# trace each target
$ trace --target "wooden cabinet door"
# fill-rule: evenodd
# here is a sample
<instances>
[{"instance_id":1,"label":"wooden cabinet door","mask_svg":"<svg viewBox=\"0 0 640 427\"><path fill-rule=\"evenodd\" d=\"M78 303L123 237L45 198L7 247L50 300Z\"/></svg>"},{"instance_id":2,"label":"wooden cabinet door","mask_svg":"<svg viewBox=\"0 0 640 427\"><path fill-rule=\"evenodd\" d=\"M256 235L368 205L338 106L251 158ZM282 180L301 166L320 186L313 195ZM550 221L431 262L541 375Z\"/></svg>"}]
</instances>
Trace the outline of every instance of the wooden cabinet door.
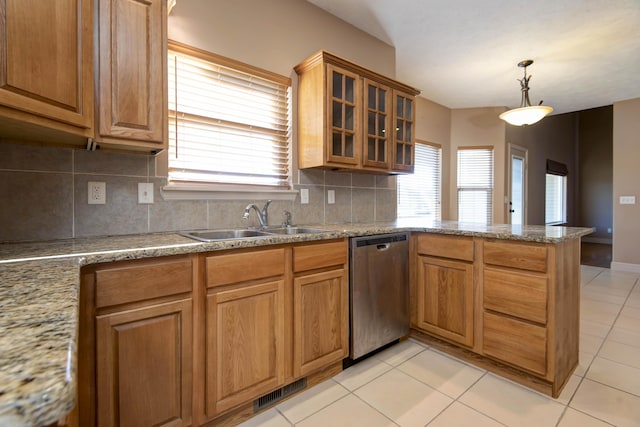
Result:
<instances>
[{"instance_id":1,"label":"wooden cabinet door","mask_svg":"<svg viewBox=\"0 0 640 427\"><path fill-rule=\"evenodd\" d=\"M118 139L122 139L124 144L135 145L134 141L162 149L166 145L167 131L167 117L166 60L167 62L166 0L99 0L99 80L99 118L98 139L118 143Z\"/></svg>"},{"instance_id":2,"label":"wooden cabinet door","mask_svg":"<svg viewBox=\"0 0 640 427\"><path fill-rule=\"evenodd\" d=\"M187 426L191 424L192 368L192 300L188 299L165 303L118 313L96 316L96 346L97 368L96 379L97 401L97 417L99 426Z\"/></svg>"},{"instance_id":3,"label":"wooden cabinet door","mask_svg":"<svg viewBox=\"0 0 640 427\"><path fill-rule=\"evenodd\" d=\"M392 92L388 87L368 79L364 79L364 136L362 162L365 167L370 167L387 171L390 167L390 141L393 136L391 129L391 110Z\"/></svg>"},{"instance_id":4,"label":"wooden cabinet door","mask_svg":"<svg viewBox=\"0 0 640 427\"><path fill-rule=\"evenodd\" d=\"M315 370L323 368L346 357L348 353L348 283L346 271L343 268L300 276L294 279L294 377L304 376Z\"/></svg>"},{"instance_id":5,"label":"wooden cabinet door","mask_svg":"<svg viewBox=\"0 0 640 427\"><path fill-rule=\"evenodd\" d=\"M245 403L282 385L284 380L284 280L274 280L223 291L218 291L208 295L206 305L206 408L207 416L211 417L235 406Z\"/></svg>"},{"instance_id":6,"label":"wooden cabinet door","mask_svg":"<svg viewBox=\"0 0 640 427\"><path fill-rule=\"evenodd\" d=\"M60 0L52 1L30 0L5 0L0 2L0 104L29 115L18 117L24 121L39 123L37 119L29 119L30 114L88 130L93 126L93 113L92 0Z\"/></svg>"},{"instance_id":7,"label":"wooden cabinet door","mask_svg":"<svg viewBox=\"0 0 640 427\"><path fill-rule=\"evenodd\" d=\"M356 165L360 164L361 148L361 117L362 112L361 97L361 82L358 74L327 64L327 103L326 107L327 127L327 162L349 165Z\"/></svg>"},{"instance_id":8,"label":"wooden cabinet door","mask_svg":"<svg viewBox=\"0 0 640 427\"><path fill-rule=\"evenodd\" d=\"M473 346L473 265L467 262L448 260L430 257L418 256L417 261L417 299L416 303L417 321L415 327L449 340L468 346Z\"/></svg>"},{"instance_id":9,"label":"wooden cabinet door","mask_svg":"<svg viewBox=\"0 0 640 427\"><path fill-rule=\"evenodd\" d=\"M415 154L414 150L415 138L415 97L398 91L394 91L394 106L393 113L394 117L393 121L395 128L395 133L393 141L393 160L392 169L398 171L408 172L412 173L414 169L414 162Z\"/></svg>"}]
</instances>

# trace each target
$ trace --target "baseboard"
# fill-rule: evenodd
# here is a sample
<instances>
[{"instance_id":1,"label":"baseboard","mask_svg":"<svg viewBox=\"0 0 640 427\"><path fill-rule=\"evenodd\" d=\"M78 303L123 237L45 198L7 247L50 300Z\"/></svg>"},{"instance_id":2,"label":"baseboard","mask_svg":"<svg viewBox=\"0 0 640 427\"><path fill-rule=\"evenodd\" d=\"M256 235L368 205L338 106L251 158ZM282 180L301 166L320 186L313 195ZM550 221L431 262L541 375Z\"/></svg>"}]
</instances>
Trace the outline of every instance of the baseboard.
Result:
<instances>
[{"instance_id":1,"label":"baseboard","mask_svg":"<svg viewBox=\"0 0 640 427\"><path fill-rule=\"evenodd\" d=\"M613 244L612 243L612 239L611 238L607 238L587 237L582 237L581 241L587 243L610 244L609 245Z\"/></svg>"},{"instance_id":2,"label":"baseboard","mask_svg":"<svg viewBox=\"0 0 640 427\"><path fill-rule=\"evenodd\" d=\"M640 264L636 264L617 262L611 262L611 270L623 271L628 272L636 273L640 273Z\"/></svg>"}]
</instances>

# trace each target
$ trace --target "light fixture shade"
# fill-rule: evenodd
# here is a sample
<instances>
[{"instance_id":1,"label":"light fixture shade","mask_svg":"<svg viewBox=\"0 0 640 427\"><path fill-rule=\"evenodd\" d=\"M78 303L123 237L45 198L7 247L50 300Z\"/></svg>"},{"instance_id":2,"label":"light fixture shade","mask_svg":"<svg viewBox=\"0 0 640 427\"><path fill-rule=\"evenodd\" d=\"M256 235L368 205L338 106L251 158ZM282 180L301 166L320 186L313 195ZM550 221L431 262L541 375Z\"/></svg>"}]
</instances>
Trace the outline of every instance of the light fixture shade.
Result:
<instances>
[{"instance_id":1,"label":"light fixture shade","mask_svg":"<svg viewBox=\"0 0 640 427\"><path fill-rule=\"evenodd\" d=\"M506 111L499 115L499 118L514 126L521 126L535 124L553 111L553 107L539 105L537 106L531 106L518 108Z\"/></svg>"}]
</instances>

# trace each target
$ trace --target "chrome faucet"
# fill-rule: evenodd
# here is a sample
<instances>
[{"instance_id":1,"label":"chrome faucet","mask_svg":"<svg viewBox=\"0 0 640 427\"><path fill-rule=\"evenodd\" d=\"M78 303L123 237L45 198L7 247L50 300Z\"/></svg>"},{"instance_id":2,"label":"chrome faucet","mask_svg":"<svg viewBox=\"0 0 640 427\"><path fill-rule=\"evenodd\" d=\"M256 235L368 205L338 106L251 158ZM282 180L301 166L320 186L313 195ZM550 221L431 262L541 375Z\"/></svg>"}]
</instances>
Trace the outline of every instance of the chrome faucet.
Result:
<instances>
[{"instance_id":1,"label":"chrome faucet","mask_svg":"<svg viewBox=\"0 0 640 427\"><path fill-rule=\"evenodd\" d=\"M290 227L291 225L291 221L292 217L290 212L284 209L283 214L284 219L282 225L284 227Z\"/></svg>"},{"instance_id":2,"label":"chrome faucet","mask_svg":"<svg viewBox=\"0 0 640 427\"><path fill-rule=\"evenodd\" d=\"M262 210L262 211L254 204L250 204L246 206L243 216L244 221L249 219L251 209L254 209L258 217L260 224L261 228L267 227L268 223L268 208L272 200L267 200L267 201Z\"/></svg>"}]
</instances>

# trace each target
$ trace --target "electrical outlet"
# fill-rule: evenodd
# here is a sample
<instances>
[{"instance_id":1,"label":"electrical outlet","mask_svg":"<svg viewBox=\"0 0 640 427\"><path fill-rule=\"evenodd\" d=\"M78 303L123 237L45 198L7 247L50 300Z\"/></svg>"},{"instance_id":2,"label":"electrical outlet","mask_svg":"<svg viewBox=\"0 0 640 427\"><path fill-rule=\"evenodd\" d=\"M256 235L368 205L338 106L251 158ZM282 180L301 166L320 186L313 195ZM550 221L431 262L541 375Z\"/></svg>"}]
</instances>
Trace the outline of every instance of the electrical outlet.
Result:
<instances>
[{"instance_id":1,"label":"electrical outlet","mask_svg":"<svg viewBox=\"0 0 640 427\"><path fill-rule=\"evenodd\" d=\"M300 194L301 204L308 204L309 202L309 189L303 189L300 189Z\"/></svg>"},{"instance_id":2,"label":"electrical outlet","mask_svg":"<svg viewBox=\"0 0 640 427\"><path fill-rule=\"evenodd\" d=\"M106 182L93 182L89 181L88 184L88 204L106 204Z\"/></svg>"},{"instance_id":3,"label":"electrical outlet","mask_svg":"<svg viewBox=\"0 0 640 427\"><path fill-rule=\"evenodd\" d=\"M138 183L138 204L154 204L154 188L153 183Z\"/></svg>"},{"instance_id":4,"label":"electrical outlet","mask_svg":"<svg viewBox=\"0 0 640 427\"><path fill-rule=\"evenodd\" d=\"M330 204L335 204L335 190L328 190L327 195L327 203Z\"/></svg>"}]
</instances>

